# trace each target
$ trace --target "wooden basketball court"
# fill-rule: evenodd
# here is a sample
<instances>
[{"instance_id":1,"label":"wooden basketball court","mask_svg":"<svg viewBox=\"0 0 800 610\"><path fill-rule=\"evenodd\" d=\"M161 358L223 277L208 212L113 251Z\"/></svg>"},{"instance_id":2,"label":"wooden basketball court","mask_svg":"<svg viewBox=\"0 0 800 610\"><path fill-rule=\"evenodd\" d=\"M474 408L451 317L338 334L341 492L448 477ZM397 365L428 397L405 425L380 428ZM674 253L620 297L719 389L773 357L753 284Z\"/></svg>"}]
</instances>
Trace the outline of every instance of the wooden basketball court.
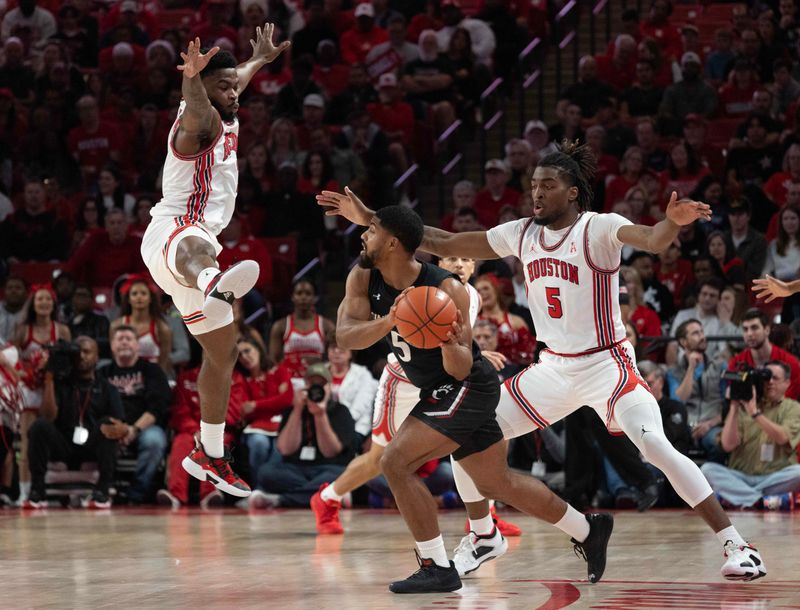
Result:
<instances>
[{"instance_id":1,"label":"wooden basketball court","mask_svg":"<svg viewBox=\"0 0 800 610\"><path fill-rule=\"evenodd\" d=\"M416 567L412 541L398 513L390 511L344 510L345 536L316 537L311 511L282 511L249 514L232 510L202 512L198 510L117 509L101 511L54 509L36 512L0 511L0 573L2 577L1 608L178 608L419 609L486 610L584 608L623 610L666 608L732 610L759 610L769 608L800 608L800 513L734 513L734 524L760 548L770 574L754 583L727 583L718 574L723 559L716 538L689 511L618 512L604 581L592 586L586 580L585 562L574 555L567 537L554 528L513 512L510 516L525 530L522 538L510 539L509 553L464 579L464 588L458 593L421 596L398 596L387 591L389 581L408 576ZM464 515L458 510L439 515L449 551L463 536Z\"/></svg>"}]
</instances>

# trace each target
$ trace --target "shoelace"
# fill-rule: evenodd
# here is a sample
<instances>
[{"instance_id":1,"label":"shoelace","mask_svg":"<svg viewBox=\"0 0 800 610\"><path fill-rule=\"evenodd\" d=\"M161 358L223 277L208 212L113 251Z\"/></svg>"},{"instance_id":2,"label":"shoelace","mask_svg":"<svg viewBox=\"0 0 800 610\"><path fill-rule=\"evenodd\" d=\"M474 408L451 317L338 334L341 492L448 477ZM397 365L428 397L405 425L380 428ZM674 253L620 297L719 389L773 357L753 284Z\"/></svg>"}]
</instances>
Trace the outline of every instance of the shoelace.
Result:
<instances>
[{"instance_id":1,"label":"shoelace","mask_svg":"<svg viewBox=\"0 0 800 610\"><path fill-rule=\"evenodd\" d=\"M233 460L232 456L226 451L225 456L218 458L209 458L211 462L218 471L225 477L233 477L235 476L231 467Z\"/></svg>"},{"instance_id":2,"label":"shoelace","mask_svg":"<svg viewBox=\"0 0 800 610\"><path fill-rule=\"evenodd\" d=\"M582 543L575 543L573 547L574 554L579 557L588 562L588 560Z\"/></svg>"},{"instance_id":3,"label":"shoelace","mask_svg":"<svg viewBox=\"0 0 800 610\"><path fill-rule=\"evenodd\" d=\"M425 571L430 568L436 564L431 560L431 564L423 564L423 560L419 554L418 550L414 549L416 559L419 566L419 569L410 576L409 576L407 580L411 580L421 578L425 576Z\"/></svg>"},{"instance_id":4,"label":"shoelace","mask_svg":"<svg viewBox=\"0 0 800 610\"><path fill-rule=\"evenodd\" d=\"M475 532L471 532L463 537L459 544L455 549L454 553L457 555L463 551L471 551L473 554L476 550L474 543L472 539Z\"/></svg>"}]
</instances>

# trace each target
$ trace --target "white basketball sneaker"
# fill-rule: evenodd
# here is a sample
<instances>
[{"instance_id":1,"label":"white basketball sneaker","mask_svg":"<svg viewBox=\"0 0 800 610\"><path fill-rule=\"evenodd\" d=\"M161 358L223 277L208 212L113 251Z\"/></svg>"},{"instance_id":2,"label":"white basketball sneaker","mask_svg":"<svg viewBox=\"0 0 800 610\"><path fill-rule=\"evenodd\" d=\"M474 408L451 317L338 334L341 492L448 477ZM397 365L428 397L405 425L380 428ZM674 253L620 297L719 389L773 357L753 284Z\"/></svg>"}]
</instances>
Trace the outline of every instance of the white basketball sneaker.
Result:
<instances>
[{"instance_id":1,"label":"white basketball sneaker","mask_svg":"<svg viewBox=\"0 0 800 610\"><path fill-rule=\"evenodd\" d=\"M453 561L460 577L477 570L485 562L505 554L508 547L507 541L496 526L492 535L478 536L473 531L464 536L454 552Z\"/></svg>"},{"instance_id":2,"label":"white basketball sneaker","mask_svg":"<svg viewBox=\"0 0 800 610\"><path fill-rule=\"evenodd\" d=\"M749 544L743 546L735 544L733 541L729 540L724 544L724 553L726 560L721 569L721 573L725 579L732 580L749 581L757 579L766 575L767 571L764 563L759 553L754 547Z\"/></svg>"},{"instance_id":3,"label":"white basketball sneaker","mask_svg":"<svg viewBox=\"0 0 800 610\"><path fill-rule=\"evenodd\" d=\"M257 262L250 260L245 260L236 263L223 272L213 278L205 291L205 300L202 310L203 315L212 322L222 319L231 312L233 301L242 297L250 291L258 280L260 270Z\"/></svg>"}]
</instances>

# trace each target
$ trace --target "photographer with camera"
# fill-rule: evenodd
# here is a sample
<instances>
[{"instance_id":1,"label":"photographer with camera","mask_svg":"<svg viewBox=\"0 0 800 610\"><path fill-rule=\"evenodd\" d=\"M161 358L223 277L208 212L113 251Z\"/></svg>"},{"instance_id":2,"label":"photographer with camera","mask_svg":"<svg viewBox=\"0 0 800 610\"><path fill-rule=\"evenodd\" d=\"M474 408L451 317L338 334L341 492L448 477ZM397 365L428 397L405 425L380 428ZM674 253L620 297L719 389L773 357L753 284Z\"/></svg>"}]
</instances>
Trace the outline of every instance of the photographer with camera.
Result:
<instances>
[{"instance_id":1,"label":"photographer with camera","mask_svg":"<svg viewBox=\"0 0 800 610\"><path fill-rule=\"evenodd\" d=\"M111 337L112 362L99 370L99 375L107 379L119 392L124 410L124 417L113 422L114 428L121 436L120 443L135 454L137 460L134 478L128 493L128 499L133 505L149 501L153 491L154 479L164 457L167 444L166 434L162 426L166 419L171 393L166 375L158 364L139 358L138 336L132 326L120 325L113 329Z\"/></svg>"},{"instance_id":2,"label":"photographer with camera","mask_svg":"<svg viewBox=\"0 0 800 610\"><path fill-rule=\"evenodd\" d=\"M680 323L675 332L675 336L683 352L675 366L668 370L666 377L671 398L682 402L686 405L688 421L694 445L703 450L708 459L722 463L725 457L719 443L719 435L721 430L723 401L720 382L724 367L707 356L707 342L702 324L699 320L693 318Z\"/></svg>"},{"instance_id":3,"label":"photographer with camera","mask_svg":"<svg viewBox=\"0 0 800 610\"><path fill-rule=\"evenodd\" d=\"M117 441L121 434L110 422L123 417L122 405L118 391L104 379L94 374L98 358L98 346L92 338L81 336L72 343L61 341L49 347L40 416L31 426L29 432L28 457L32 480L32 487L28 498L23 504L23 508L38 508L46 506L45 479L48 461L52 460L63 461L72 467L84 462L97 461L100 478L85 505L91 508L107 508L111 504L108 493L116 465Z\"/></svg>"},{"instance_id":4,"label":"photographer with camera","mask_svg":"<svg viewBox=\"0 0 800 610\"><path fill-rule=\"evenodd\" d=\"M768 361L778 361L785 362L791 369L790 382L786 395L795 400L800 400L800 360L790 353L775 345L769 339L771 327L769 316L765 313L756 308L750 308L743 316L741 323L745 345L745 349L730 360L728 364L728 371L739 370L742 365L754 369L763 368Z\"/></svg>"},{"instance_id":5,"label":"photographer with camera","mask_svg":"<svg viewBox=\"0 0 800 610\"><path fill-rule=\"evenodd\" d=\"M316 363L307 367L305 374L306 388L295 392L293 406L284 413L276 447L283 457L283 462L276 464L265 463L259 470L257 479L258 489L254 490L249 499L251 508L269 508L279 506L309 507L311 497L317 492L323 483L329 483L339 476L353 457L356 438L354 422L348 408L331 399L331 373L324 363Z\"/></svg>"},{"instance_id":6,"label":"photographer with camera","mask_svg":"<svg viewBox=\"0 0 800 610\"><path fill-rule=\"evenodd\" d=\"M731 385L731 401L721 434L722 449L730 453L728 467L712 462L705 463L701 469L715 492L732 505L740 507L753 507L765 496L788 494L785 500L787 506L791 505L791 495L800 489L800 469L796 449L800 439L800 403L785 396L790 384L790 368L785 362L771 361L765 364L771 377L763 382L763 397L757 398L756 384L750 384L751 399L747 400L737 399L743 387L736 388L734 381Z\"/></svg>"}]
</instances>

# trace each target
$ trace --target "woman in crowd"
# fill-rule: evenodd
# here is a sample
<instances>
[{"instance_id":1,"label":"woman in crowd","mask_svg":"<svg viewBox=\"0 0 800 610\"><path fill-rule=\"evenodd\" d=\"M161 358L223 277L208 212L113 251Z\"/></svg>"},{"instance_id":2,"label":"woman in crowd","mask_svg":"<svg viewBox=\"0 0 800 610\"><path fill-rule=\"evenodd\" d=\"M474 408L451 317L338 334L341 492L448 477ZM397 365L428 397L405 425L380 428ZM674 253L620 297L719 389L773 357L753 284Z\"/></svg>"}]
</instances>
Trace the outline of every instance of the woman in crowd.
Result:
<instances>
[{"instance_id":1,"label":"woman in crowd","mask_svg":"<svg viewBox=\"0 0 800 610\"><path fill-rule=\"evenodd\" d=\"M157 288L142 274L132 274L120 287L121 306L120 310L121 316L112 322L110 331L112 336L115 328L121 325L127 325L133 327L137 334L139 347L139 357L145 360L157 363L169 375L172 371L170 356L172 345L172 334L167 324L162 318L160 302Z\"/></svg>"},{"instance_id":2,"label":"woman in crowd","mask_svg":"<svg viewBox=\"0 0 800 610\"><path fill-rule=\"evenodd\" d=\"M82 200L78 209L72 243L72 252L74 252L87 238L92 232L103 228L104 224L105 211L105 207L98 204L96 200L92 198Z\"/></svg>"},{"instance_id":3,"label":"woman in crowd","mask_svg":"<svg viewBox=\"0 0 800 610\"><path fill-rule=\"evenodd\" d=\"M796 279L800 268L800 245L798 241L798 233L800 229L800 208L792 205L787 205L779 212L777 238L768 242L767 258L763 272L784 281ZM800 294L795 294L786 298L783 303L782 321L789 324L794 320L800 318Z\"/></svg>"},{"instance_id":4,"label":"woman in crowd","mask_svg":"<svg viewBox=\"0 0 800 610\"><path fill-rule=\"evenodd\" d=\"M316 288L312 281L306 278L300 278L293 285L291 297L294 312L273 324L270 334L269 357L274 362L285 363L294 378L302 378L308 363L323 361L327 339L334 332L335 326L333 322L316 313L315 306L317 295Z\"/></svg>"},{"instance_id":5,"label":"woman in crowd","mask_svg":"<svg viewBox=\"0 0 800 610\"><path fill-rule=\"evenodd\" d=\"M652 342L638 340L642 336L648 336L653 337L662 335L661 321L657 313L645 303L643 285L638 272L633 267L622 267L619 274L624 278L628 293L629 321L635 328L637 337L637 346L643 357L654 361L658 360L660 350L653 351L648 353L648 349Z\"/></svg>"},{"instance_id":6,"label":"woman in crowd","mask_svg":"<svg viewBox=\"0 0 800 610\"><path fill-rule=\"evenodd\" d=\"M133 223L129 226L128 233L138 239L142 238L151 220L150 211L154 205L153 198L147 195L142 195L137 198L134 208L134 214Z\"/></svg>"},{"instance_id":7,"label":"woman in crowd","mask_svg":"<svg viewBox=\"0 0 800 610\"><path fill-rule=\"evenodd\" d=\"M749 307L749 302L746 291L741 287L728 285L721 293L717 311L721 323L724 324L730 322L740 328L743 316Z\"/></svg>"},{"instance_id":8,"label":"woman in crowd","mask_svg":"<svg viewBox=\"0 0 800 610\"><path fill-rule=\"evenodd\" d=\"M242 171L242 176L247 175L257 180L262 192L268 192L273 183L274 175L274 168L272 165L267 147L264 143L257 142L251 146L247 153Z\"/></svg>"},{"instance_id":9,"label":"woman in crowd","mask_svg":"<svg viewBox=\"0 0 800 610\"><path fill-rule=\"evenodd\" d=\"M17 329L14 343L19 348L24 370L22 377L24 404L19 426L21 442L19 467L20 489L20 504L27 499L30 489L30 472L28 466L28 430L37 416L42 403L43 373L48 357L45 347L61 339L68 341L72 339L68 326L55 321L56 303L56 294L49 285L34 285L31 289L25 320Z\"/></svg>"},{"instance_id":10,"label":"woman in crowd","mask_svg":"<svg viewBox=\"0 0 800 610\"><path fill-rule=\"evenodd\" d=\"M660 178L663 194L668 200L674 190L678 193L679 198L685 198L694 191L701 179L710 174L710 170L701 164L694 151L683 142L679 142L671 148L666 169L661 173Z\"/></svg>"},{"instance_id":11,"label":"woman in crowd","mask_svg":"<svg viewBox=\"0 0 800 610\"><path fill-rule=\"evenodd\" d=\"M517 315L509 313L508 308L501 292L498 279L493 274L483 274L476 280L475 287L481 297L482 305L478 319L488 320L494 323L498 329L498 340L497 351L501 353L512 363L525 366L531 363L533 358L536 342L523 318Z\"/></svg>"},{"instance_id":12,"label":"woman in crowd","mask_svg":"<svg viewBox=\"0 0 800 610\"><path fill-rule=\"evenodd\" d=\"M274 167L279 167L285 162L293 163L298 166L302 158L302 153L298 150L296 130L293 124L289 119L283 118L278 118L271 125L267 142L267 147L271 161Z\"/></svg>"},{"instance_id":13,"label":"woman in crowd","mask_svg":"<svg viewBox=\"0 0 800 610\"><path fill-rule=\"evenodd\" d=\"M723 183L719 177L711 175L705 175L698 183L694 190L689 194L688 198L697 201L702 201L711 206L712 212L712 217L710 222L706 224L701 221L701 226L705 226L707 231L716 230L722 231L728 229L728 200L724 192Z\"/></svg>"},{"instance_id":14,"label":"woman in crowd","mask_svg":"<svg viewBox=\"0 0 800 610\"><path fill-rule=\"evenodd\" d=\"M266 463L279 462L281 458L275 444L281 421L281 414L293 405L293 393L290 370L284 366L275 366L268 358L262 344L250 338L241 338L238 342L239 356L237 366L244 374L248 398L242 405L242 415L245 426L241 439L247 449L251 476L255 480L259 467Z\"/></svg>"},{"instance_id":15,"label":"woman in crowd","mask_svg":"<svg viewBox=\"0 0 800 610\"><path fill-rule=\"evenodd\" d=\"M627 192L636 185L644 172L644 156L642 150L637 146L631 146L626 151L620 164L620 175L611 179L606 188L605 199L605 210L610 210L617 201L622 200Z\"/></svg>"},{"instance_id":16,"label":"woman in crowd","mask_svg":"<svg viewBox=\"0 0 800 610\"><path fill-rule=\"evenodd\" d=\"M744 263L740 258L736 256L731 246L725 236L721 231L712 231L709 235L706 242L707 254L717 262L722 273L722 278L728 284L744 288L745 284L745 267Z\"/></svg>"},{"instance_id":17,"label":"woman in crowd","mask_svg":"<svg viewBox=\"0 0 800 610\"><path fill-rule=\"evenodd\" d=\"M96 203L101 206L107 211L114 207L123 209L128 217L132 217L136 200L131 194L125 192L119 172L111 166L106 166L99 172L97 183L98 193L96 199Z\"/></svg>"}]
</instances>

